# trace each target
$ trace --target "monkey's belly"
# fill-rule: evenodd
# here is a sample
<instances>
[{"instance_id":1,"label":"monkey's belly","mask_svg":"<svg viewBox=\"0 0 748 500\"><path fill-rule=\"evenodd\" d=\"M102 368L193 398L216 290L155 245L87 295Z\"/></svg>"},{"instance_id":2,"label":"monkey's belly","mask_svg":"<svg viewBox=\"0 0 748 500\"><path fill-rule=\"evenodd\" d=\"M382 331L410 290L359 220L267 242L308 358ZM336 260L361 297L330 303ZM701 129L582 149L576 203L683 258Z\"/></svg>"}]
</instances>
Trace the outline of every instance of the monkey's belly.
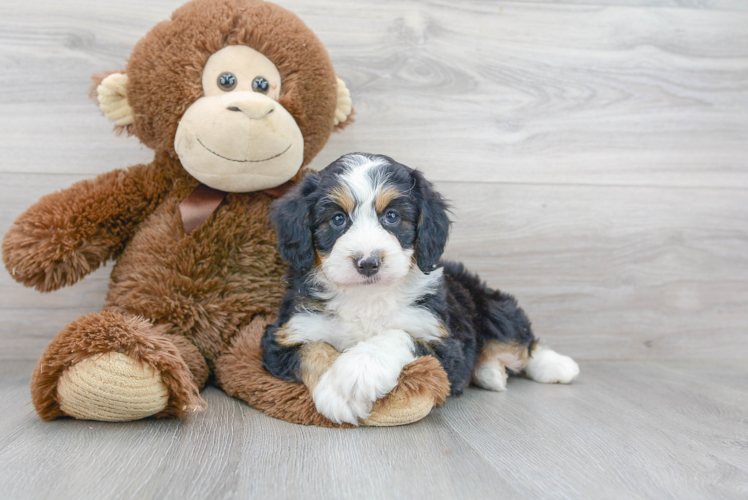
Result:
<instances>
[{"instance_id":1,"label":"monkey's belly","mask_svg":"<svg viewBox=\"0 0 748 500\"><path fill-rule=\"evenodd\" d=\"M189 236L184 233L176 199L166 200L141 226L120 257L113 271L106 307L128 314L140 315L164 327L167 333L183 335L192 341L209 361L213 361L227 348L235 334L257 314L275 315L283 294L282 278L286 269L277 252L275 233L268 222L267 213L271 199L264 195L230 195L211 217Z\"/></svg>"}]
</instances>

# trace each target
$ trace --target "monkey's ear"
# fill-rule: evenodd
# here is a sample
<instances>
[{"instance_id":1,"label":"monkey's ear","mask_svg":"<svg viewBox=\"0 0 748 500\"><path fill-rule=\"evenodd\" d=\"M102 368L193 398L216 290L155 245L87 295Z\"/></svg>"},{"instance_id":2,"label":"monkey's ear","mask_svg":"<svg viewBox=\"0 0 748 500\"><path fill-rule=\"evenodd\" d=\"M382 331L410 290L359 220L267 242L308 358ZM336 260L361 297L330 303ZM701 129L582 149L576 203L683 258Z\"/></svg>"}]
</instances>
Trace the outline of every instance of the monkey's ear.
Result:
<instances>
[{"instance_id":1,"label":"monkey's ear","mask_svg":"<svg viewBox=\"0 0 748 500\"><path fill-rule=\"evenodd\" d=\"M104 115L110 120L119 128L126 128L133 124L134 118L133 112L127 99L127 90L128 78L126 74L122 73L112 73L107 76L100 82L96 88L96 97L100 108Z\"/></svg>"},{"instance_id":2,"label":"monkey's ear","mask_svg":"<svg viewBox=\"0 0 748 500\"><path fill-rule=\"evenodd\" d=\"M344 122L346 122L353 111L350 93L343 81L338 76L337 81L337 104L335 114L334 123L333 123L336 128L342 128Z\"/></svg>"}]
</instances>

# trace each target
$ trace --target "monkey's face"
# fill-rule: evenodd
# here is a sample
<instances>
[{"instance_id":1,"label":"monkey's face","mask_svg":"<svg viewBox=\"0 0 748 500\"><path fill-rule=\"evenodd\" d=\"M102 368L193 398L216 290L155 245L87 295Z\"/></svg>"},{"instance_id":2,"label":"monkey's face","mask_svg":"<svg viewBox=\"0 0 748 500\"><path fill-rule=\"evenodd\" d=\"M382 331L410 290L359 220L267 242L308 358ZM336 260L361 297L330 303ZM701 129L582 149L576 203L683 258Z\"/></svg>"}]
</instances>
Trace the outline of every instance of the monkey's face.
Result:
<instances>
[{"instance_id":1,"label":"monkey's face","mask_svg":"<svg viewBox=\"0 0 748 500\"><path fill-rule=\"evenodd\" d=\"M204 95L186 110L178 126L174 143L176 151L184 168L199 181L213 188L230 192L238 192L268 189L284 183L297 173L302 164L304 143L302 133L293 117L278 101L281 89L281 77L275 65L261 53L247 46L233 45L221 49L209 58L203 72L202 82Z\"/></svg>"},{"instance_id":2,"label":"monkey's face","mask_svg":"<svg viewBox=\"0 0 748 500\"><path fill-rule=\"evenodd\" d=\"M352 112L350 95L344 83L337 76L327 51L311 30L294 14L272 3L256 0L192 0L175 11L171 19L158 24L136 44L125 71L95 77L98 101L103 114L115 123L116 130L137 136L143 144L171 157L178 156L185 170L204 184L223 191L248 192L274 188L295 177L323 147L334 128L342 126Z\"/></svg>"}]
</instances>

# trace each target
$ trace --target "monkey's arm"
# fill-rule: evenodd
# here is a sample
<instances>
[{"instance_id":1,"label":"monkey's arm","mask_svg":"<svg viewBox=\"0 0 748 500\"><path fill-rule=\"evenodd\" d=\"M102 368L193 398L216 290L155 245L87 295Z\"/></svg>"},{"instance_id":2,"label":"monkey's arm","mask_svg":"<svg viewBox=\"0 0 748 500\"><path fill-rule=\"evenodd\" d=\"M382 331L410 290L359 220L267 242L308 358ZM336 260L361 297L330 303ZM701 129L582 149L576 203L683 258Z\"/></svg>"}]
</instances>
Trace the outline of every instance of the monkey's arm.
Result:
<instances>
[{"instance_id":1,"label":"monkey's arm","mask_svg":"<svg viewBox=\"0 0 748 500\"><path fill-rule=\"evenodd\" d=\"M137 225L153 211L171 186L171 182L154 163L112 171L91 179L78 182L66 189L45 196L18 217L4 237L2 248L4 264L15 280L43 292L51 291L74 283L97 268L124 247L125 242L132 236Z\"/></svg>"}]
</instances>

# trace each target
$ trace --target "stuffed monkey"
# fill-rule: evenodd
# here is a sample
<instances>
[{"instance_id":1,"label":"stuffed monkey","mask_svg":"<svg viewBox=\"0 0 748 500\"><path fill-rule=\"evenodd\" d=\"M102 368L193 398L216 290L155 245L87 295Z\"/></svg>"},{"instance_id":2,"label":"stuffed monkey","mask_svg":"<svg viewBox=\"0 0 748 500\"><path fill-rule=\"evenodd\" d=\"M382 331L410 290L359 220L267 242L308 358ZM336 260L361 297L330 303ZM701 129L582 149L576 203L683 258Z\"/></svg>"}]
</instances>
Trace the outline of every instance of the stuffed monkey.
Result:
<instances>
[{"instance_id":1,"label":"stuffed monkey","mask_svg":"<svg viewBox=\"0 0 748 500\"><path fill-rule=\"evenodd\" d=\"M60 331L45 350L33 373L31 391L35 410L44 421L64 416L105 421L127 421L148 417L179 417L206 406L199 394L211 374L220 388L273 416L297 423L333 426L315 411L310 390L338 353L325 344L305 348L306 385L282 382L262 370L259 343L265 325L273 320L283 293L284 266L276 250L277 238L268 222L268 205L289 186L326 143L333 129L345 124L352 110L349 94L319 39L292 12L260 0L194 0L175 11L171 19L157 25L136 45L125 70L97 79L96 97L103 112L121 133L133 134L156 153L152 163L109 172L46 196L21 215L7 233L2 244L4 264L15 280L45 293L73 284L110 259L116 261L103 311L80 317ZM448 394L447 378L435 359L426 357L407 366L395 391L376 403L371 418L362 424L389 425L419 420Z\"/></svg>"}]
</instances>

